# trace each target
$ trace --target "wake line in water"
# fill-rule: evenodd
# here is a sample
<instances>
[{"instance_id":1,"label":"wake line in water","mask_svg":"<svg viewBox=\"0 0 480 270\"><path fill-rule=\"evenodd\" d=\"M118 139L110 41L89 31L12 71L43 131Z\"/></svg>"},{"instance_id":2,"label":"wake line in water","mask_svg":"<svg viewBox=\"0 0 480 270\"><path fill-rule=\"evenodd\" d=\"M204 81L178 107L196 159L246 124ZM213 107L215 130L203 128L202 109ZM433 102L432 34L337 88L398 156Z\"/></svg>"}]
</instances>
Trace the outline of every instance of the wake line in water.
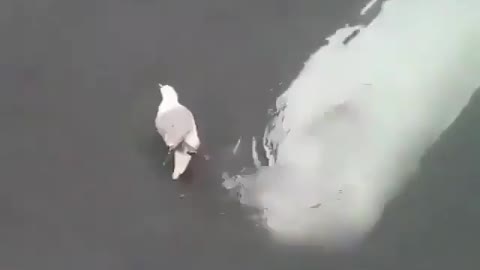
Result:
<instances>
[{"instance_id":1,"label":"wake line in water","mask_svg":"<svg viewBox=\"0 0 480 270\"><path fill-rule=\"evenodd\" d=\"M385 206L406 183L409 175L414 172L423 153L456 118L480 84L480 19L478 15L480 0L391 0L384 3L378 17L367 27L347 27L340 29L328 39L328 44L312 55L299 75L277 102L279 112L265 132L263 143L270 160L268 166L259 167L255 174L239 176L225 180L225 187L233 189L233 181L239 190L241 202L262 210L266 226L278 239L293 243L308 243L334 246L361 239L369 232L381 216ZM355 30L361 31L347 46L341 42Z\"/></svg>"}]
</instances>

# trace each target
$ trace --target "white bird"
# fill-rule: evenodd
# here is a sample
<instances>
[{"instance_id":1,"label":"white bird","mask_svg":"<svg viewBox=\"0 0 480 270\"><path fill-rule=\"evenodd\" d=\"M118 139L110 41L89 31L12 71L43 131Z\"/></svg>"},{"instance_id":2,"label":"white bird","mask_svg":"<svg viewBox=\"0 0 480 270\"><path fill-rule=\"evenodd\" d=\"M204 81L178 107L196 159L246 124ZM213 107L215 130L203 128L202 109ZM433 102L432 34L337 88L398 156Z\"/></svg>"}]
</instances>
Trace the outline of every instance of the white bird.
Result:
<instances>
[{"instance_id":1,"label":"white bird","mask_svg":"<svg viewBox=\"0 0 480 270\"><path fill-rule=\"evenodd\" d=\"M183 105L179 103L177 93L172 86L159 84L160 89L162 96L162 100L159 106L155 121L155 125L158 132L162 137L169 150L169 156L173 150L174 152L174 169L172 175L173 180L177 180L180 175L184 173L192 157L192 155L196 153L200 145L200 140L198 136L197 128L194 117L191 111Z\"/></svg>"}]
</instances>

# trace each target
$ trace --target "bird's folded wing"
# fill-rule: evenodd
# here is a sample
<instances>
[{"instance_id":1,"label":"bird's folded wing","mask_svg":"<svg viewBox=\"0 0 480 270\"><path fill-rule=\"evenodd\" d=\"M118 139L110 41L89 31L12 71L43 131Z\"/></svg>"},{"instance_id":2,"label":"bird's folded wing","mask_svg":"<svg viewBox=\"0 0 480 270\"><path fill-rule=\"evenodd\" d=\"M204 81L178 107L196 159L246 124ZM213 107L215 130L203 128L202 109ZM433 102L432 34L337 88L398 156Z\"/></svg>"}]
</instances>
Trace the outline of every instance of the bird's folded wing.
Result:
<instances>
[{"instance_id":1,"label":"bird's folded wing","mask_svg":"<svg viewBox=\"0 0 480 270\"><path fill-rule=\"evenodd\" d=\"M186 136L190 132L194 129L194 121L192 113L184 106L179 106L178 108L174 108L162 113L157 115L155 122L157 130L163 138L165 142L168 146L176 146L183 141Z\"/></svg>"}]
</instances>

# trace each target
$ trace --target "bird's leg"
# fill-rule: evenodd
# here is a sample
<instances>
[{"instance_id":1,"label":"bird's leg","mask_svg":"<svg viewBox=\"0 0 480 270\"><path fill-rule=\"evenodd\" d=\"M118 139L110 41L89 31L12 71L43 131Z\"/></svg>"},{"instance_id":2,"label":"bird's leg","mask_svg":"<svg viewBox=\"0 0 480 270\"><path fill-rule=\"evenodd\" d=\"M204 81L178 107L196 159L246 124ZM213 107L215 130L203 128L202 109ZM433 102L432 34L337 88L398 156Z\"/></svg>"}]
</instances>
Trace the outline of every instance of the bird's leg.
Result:
<instances>
[{"instance_id":1,"label":"bird's leg","mask_svg":"<svg viewBox=\"0 0 480 270\"><path fill-rule=\"evenodd\" d=\"M163 166L165 166L167 162L171 159L172 153L174 151L169 151L167 154L163 163Z\"/></svg>"},{"instance_id":2,"label":"bird's leg","mask_svg":"<svg viewBox=\"0 0 480 270\"><path fill-rule=\"evenodd\" d=\"M168 152L163 163L164 167L166 163L170 160L173 155L173 154L181 144L182 143L179 143L175 145L171 144L173 145L168 145Z\"/></svg>"},{"instance_id":3,"label":"bird's leg","mask_svg":"<svg viewBox=\"0 0 480 270\"><path fill-rule=\"evenodd\" d=\"M167 162L171 159L172 154L174 151L176 147L172 146L169 146L169 148L167 154L163 163L163 166L165 166Z\"/></svg>"}]
</instances>

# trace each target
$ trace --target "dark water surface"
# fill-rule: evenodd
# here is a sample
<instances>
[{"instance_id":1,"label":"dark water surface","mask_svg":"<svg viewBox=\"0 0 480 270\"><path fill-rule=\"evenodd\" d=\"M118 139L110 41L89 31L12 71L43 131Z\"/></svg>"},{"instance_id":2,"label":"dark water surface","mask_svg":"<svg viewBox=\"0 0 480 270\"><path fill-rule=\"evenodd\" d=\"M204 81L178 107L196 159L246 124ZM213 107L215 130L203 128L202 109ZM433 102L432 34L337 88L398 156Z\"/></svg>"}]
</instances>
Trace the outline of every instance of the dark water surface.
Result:
<instances>
[{"instance_id":1,"label":"dark water surface","mask_svg":"<svg viewBox=\"0 0 480 270\"><path fill-rule=\"evenodd\" d=\"M282 0L194 0L86 0L78 1L40 0L0 0L0 150L0 270L211 269L339 269L343 270L430 269L480 269L480 203L476 196L480 187L479 145L480 97L475 98L462 116L427 157L418 178L388 207L384 217L371 236L361 247L346 254L327 254L316 248L287 248L271 243L266 232L247 219L247 211L230 198L220 186L219 168L244 165L226 158L239 136L262 135L268 109L276 97L299 72L308 56L324 43L324 38L346 24L360 22L359 12L367 1L353 0L292 1ZM161 166L166 150L154 129L153 121L160 98L158 82L171 84L177 88L182 102L195 112L204 146L202 151L210 155L210 160L197 159L182 183L170 181L171 171Z\"/></svg>"}]
</instances>

